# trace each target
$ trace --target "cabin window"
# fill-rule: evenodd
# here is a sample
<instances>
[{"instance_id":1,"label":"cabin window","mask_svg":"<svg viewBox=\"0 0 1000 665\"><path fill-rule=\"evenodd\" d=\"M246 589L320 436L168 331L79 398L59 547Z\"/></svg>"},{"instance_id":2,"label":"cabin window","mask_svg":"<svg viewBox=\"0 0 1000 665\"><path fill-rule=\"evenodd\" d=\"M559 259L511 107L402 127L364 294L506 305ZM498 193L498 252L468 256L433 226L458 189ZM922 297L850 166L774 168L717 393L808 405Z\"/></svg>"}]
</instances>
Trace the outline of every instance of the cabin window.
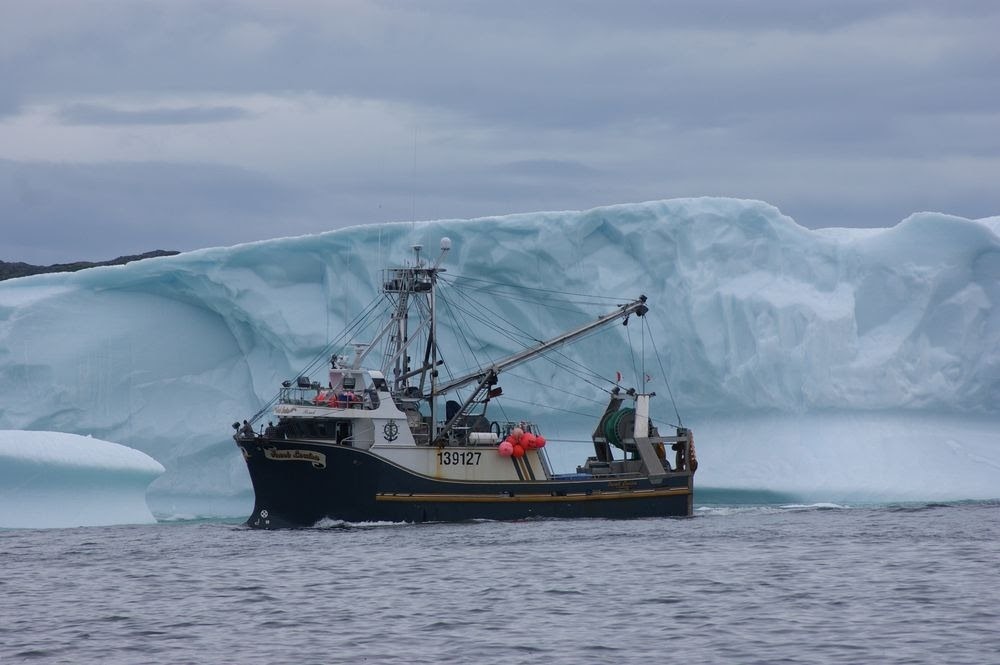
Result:
<instances>
[{"instance_id":1,"label":"cabin window","mask_svg":"<svg viewBox=\"0 0 1000 665\"><path fill-rule=\"evenodd\" d=\"M282 422L279 427L279 431L287 438L323 439L336 441L343 444L345 439L350 439L352 432L352 425L350 421L333 421L326 419L289 419Z\"/></svg>"},{"instance_id":2,"label":"cabin window","mask_svg":"<svg viewBox=\"0 0 1000 665\"><path fill-rule=\"evenodd\" d=\"M349 421L339 421L336 425L336 443L344 445L352 445L352 423Z\"/></svg>"}]
</instances>

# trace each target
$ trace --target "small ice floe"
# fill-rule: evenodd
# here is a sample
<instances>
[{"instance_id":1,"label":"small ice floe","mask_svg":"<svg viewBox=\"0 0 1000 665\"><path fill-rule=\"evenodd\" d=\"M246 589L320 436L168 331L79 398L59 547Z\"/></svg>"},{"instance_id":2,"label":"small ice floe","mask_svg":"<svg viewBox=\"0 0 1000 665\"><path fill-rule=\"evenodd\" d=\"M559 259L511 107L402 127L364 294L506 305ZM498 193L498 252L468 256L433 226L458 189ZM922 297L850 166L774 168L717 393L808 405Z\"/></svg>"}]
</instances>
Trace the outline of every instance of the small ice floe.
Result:
<instances>
[{"instance_id":1,"label":"small ice floe","mask_svg":"<svg viewBox=\"0 0 1000 665\"><path fill-rule=\"evenodd\" d=\"M146 503L146 491L150 483L164 472L164 467L149 455L123 445L73 434L42 431L0 430L0 528L49 528L122 524L152 523L156 521Z\"/></svg>"}]
</instances>

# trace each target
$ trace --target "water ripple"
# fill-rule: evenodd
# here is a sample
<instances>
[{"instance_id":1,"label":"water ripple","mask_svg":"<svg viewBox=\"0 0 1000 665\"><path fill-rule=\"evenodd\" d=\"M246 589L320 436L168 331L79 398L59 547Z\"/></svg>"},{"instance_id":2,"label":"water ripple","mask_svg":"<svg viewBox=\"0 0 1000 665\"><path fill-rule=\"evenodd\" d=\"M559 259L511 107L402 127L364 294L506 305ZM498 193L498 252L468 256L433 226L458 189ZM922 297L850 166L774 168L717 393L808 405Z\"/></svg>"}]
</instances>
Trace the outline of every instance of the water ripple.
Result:
<instances>
[{"instance_id":1,"label":"water ripple","mask_svg":"<svg viewBox=\"0 0 1000 665\"><path fill-rule=\"evenodd\" d=\"M938 663L990 663L1000 651L1000 588L992 582L1000 555L1000 511L992 503L863 508L826 505L717 509L691 520L477 522L433 525L329 524L310 530L263 533L225 523L189 523L42 531L11 530L0 533L4 573L0 587L0 662L65 663L277 663L551 663L555 665L673 661L686 663Z\"/></svg>"}]
</instances>

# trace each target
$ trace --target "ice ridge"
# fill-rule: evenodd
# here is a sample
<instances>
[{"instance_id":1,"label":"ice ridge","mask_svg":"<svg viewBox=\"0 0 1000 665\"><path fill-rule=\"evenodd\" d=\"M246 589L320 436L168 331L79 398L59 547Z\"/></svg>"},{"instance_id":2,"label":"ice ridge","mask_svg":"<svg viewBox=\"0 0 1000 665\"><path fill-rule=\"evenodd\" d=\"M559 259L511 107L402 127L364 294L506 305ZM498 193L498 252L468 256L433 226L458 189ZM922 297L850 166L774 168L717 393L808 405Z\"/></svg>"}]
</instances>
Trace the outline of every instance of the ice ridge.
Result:
<instances>
[{"instance_id":1,"label":"ice ridge","mask_svg":"<svg viewBox=\"0 0 1000 665\"><path fill-rule=\"evenodd\" d=\"M612 206L583 211L353 227L321 234L202 250L120 266L10 280L0 284L0 428L88 433L128 442L162 462L168 472L152 486L161 507L185 497L235 497L246 502L250 489L242 461L228 437L229 423L256 411L376 295L381 267L404 260L415 243L433 249L442 235L453 239L447 274L568 292L650 298L649 326L680 412L689 423L719 423L741 415L768 414L788 419L828 413L940 414L949 418L1000 419L1000 246L996 218L976 220L923 212L885 229L806 229L766 202L699 197ZM479 295L499 320L529 324L541 336L591 315L590 310L545 309L484 291ZM589 340L564 352L608 377L619 371L636 383L625 331L617 330L610 339ZM579 411L593 410L586 388L556 394L525 381L523 400ZM504 337L486 337L483 354L515 351ZM551 384L551 365L517 370L528 378ZM441 330L442 346L459 331L446 321ZM662 376L649 386L663 394Z\"/></svg>"}]
</instances>

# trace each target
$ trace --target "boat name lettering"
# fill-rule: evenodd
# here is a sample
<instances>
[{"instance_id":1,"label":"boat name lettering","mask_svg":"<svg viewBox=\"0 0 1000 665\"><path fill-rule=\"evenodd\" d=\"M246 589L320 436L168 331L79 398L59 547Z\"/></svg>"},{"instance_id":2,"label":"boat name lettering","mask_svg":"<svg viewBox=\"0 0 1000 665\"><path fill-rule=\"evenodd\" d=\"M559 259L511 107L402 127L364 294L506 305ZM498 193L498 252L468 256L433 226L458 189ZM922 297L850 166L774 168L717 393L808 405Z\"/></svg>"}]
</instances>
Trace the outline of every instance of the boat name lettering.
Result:
<instances>
[{"instance_id":1,"label":"boat name lettering","mask_svg":"<svg viewBox=\"0 0 1000 665\"><path fill-rule=\"evenodd\" d=\"M293 449L287 450L279 450L275 448L269 448L264 450L265 458L278 461L306 461L311 463L316 468L326 468L326 455L315 451Z\"/></svg>"},{"instance_id":2,"label":"boat name lettering","mask_svg":"<svg viewBox=\"0 0 1000 665\"><path fill-rule=\"evenodd\" d=\"M438 463L444 465L479 465L482 453L481 451L437 451Z\"/></svg>"},{"instance_id":3,"label":"boat name lettering","mask_svg":"<svg viewBox=\"0 0 1000 665\"><path fill-rule=\"evenodd\" d=\"M617 481L612 481L608 483L609 488L619 490L631 490L637 488L637 482L630 480L619 480Z\"/></svg>"}]
</instances>

